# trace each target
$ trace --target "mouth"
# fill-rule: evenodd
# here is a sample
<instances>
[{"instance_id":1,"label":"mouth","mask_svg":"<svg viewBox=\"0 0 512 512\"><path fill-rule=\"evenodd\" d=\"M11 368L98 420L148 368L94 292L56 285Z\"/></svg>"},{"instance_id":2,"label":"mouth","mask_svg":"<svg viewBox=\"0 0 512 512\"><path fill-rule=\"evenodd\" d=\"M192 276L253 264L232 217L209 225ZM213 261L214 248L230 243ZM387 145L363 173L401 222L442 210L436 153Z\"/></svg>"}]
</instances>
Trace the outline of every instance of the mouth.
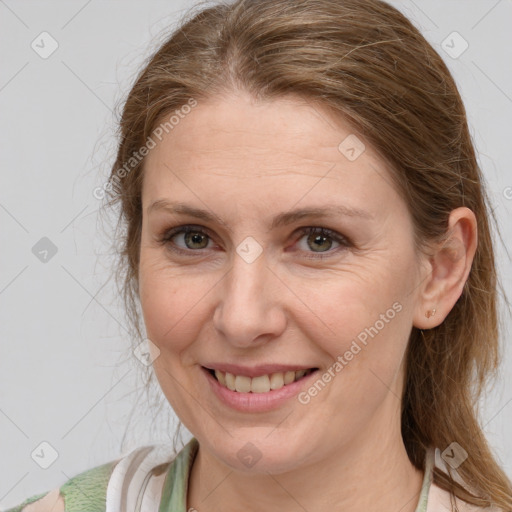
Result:
<instances>
[{"instance_id":1,"label":"mouth","mask_svg":"<svg viewBox=\"0 0 512 512\"><path fill-rule=\"evenodd\" d=\"M266 393L279 390L296 382L299 381L318 369L318 368L301 369L293 371L277 372L251 377L243 375L237 375L219 370L203 367L221 386L231 391L241 393Z\"/></svg>"}]
</instances>

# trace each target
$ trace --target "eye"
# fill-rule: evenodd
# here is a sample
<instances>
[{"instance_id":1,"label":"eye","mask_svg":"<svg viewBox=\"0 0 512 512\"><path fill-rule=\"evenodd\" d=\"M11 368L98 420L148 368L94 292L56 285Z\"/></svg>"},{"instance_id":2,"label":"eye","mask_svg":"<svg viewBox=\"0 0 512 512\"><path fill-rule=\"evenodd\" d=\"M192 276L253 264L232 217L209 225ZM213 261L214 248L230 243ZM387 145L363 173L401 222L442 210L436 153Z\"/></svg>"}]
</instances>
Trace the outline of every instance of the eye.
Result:
<instances>
[{"instance_id":1,"label":"eye","mask_svg":"<svg viewBox=\"0 0 512 512\"><path fill-rule=\"evenodd\" d=\"M207 232L200 227L191 225L186 225L184 226L180 226L167 231L160 237L159 241L162 245L166 245L171 250L176 253L190 255L190 251L197 251L207 248L210 237ZM179 240L181 235L183 235L182 239L184 245L177 245L173 239Z\"/></svg>"},{"instance_id":2,"label":"eye","mask_svg":"<svg viewBox=\"0 0 512 512\"><path fill-rule=\"evenodd\" d=\"M351 243L347 238L336 232L326 228L320 227L305 227L300 229L298 242L307 237L299 250L305 253L311 253L303 257L309 259L320 259L332 256L333 254L351 247ZM202 250L208 248L208 244L211 239L210 235L201 226L187 225L182 225L165 231L158 241L172 251L178 254L190 256L194 252L198 253ZM339 247L332 250L333 241ZM175 241L181 239L183 243L179 244ZM326 257L321 253L327 253Z\"/></svg>"},{"instance_id":3,"label":"eye","mask_svg":"<svg viewBox=\"0 0 512 512\"><path fill-rule=\"evenodd\" d=\"M301 229L299 241L306 237L305 244L302 244L302 249L305 252L315 253L304 257L311 259L320 259L331 256L334 253L338 252L339 249L343 250L351 246L351 244L347 238L332 230L320 227L307 227ZM331 250L333 242L339 245L338 249ZM325 256L321 253L328 253L328 256Z\"/></svg>"}]
</instances>

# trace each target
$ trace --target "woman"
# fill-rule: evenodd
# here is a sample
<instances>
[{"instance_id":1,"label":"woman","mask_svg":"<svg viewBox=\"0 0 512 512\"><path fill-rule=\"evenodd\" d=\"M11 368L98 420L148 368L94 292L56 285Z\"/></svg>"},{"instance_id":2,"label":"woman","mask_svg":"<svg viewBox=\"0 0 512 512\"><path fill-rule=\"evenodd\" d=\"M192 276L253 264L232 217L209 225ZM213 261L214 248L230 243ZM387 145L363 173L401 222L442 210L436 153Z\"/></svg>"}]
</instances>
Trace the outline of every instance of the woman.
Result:
<instances>
[{"instance_id":1,"label":"woman","mask_svg":"<svg viewBox=\"0 0 512 512\"><path fill-rule=\"evenodd\" d=\"M498 361L496 279L487 202L460 95L443 60L400 12L380 0L240 1L203 10L183 24L156 53L139 76L124 105L117 158L105 191L111 193L111 205L120 204L124 244L122 257L127 305L136 326L139 300L153 369L167 400L194 437L175 458L163 447L143 447L120 459L85 472L50 493L31 498L14 510L162 511L307 510L434 512L445 510L512 510L512 484L495 460L475 415L476 398Z\"/></svg>"}]
</instances>

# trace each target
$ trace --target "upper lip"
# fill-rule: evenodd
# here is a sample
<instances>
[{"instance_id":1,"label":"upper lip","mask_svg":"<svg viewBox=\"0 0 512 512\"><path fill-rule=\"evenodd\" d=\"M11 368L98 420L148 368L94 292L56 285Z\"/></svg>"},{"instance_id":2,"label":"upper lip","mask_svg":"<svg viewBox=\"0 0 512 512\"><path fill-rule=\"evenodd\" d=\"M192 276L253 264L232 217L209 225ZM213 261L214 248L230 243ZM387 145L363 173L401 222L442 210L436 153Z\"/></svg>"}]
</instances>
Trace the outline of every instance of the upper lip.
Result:
<instances>
[{"instance_id":1,"label":"upper lip","mask_svg":"<svg viewBox=\"0 0 512 512\"><path fill-rule=\"evenodd\" d=\"M292 365L266 364L254 366L246 366L234 364L222 363L210 363L202 366L210 370L217 370L226 373L230 373L236 375L251 377L256 377L264 375L289 371L306 370L311 369L316 367L309 365Z\"/></svg>"}]
</instances>

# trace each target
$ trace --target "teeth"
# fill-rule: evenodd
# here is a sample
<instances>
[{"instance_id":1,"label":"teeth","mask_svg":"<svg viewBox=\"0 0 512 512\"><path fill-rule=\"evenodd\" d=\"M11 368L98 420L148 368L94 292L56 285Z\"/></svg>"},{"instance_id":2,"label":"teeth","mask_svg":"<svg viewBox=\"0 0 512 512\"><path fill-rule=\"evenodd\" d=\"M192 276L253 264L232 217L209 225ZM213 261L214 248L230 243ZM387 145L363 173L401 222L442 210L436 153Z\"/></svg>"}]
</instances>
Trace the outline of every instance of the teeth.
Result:
<instances>
[{"instance_id":1,"label":"teeth","mask_svg":"<svg viewBox=\"0 0 512 512\"><path fill-rule=\"evenodd\" d=\"M235 391L235 376L229 373L226 373L225 375L226 387L232 391Z\"/></svg>"},{"instance_id":2,"label":"teeth","mask_svg":"<svg viewBox=\"0 0 512 512\"><path fill-rule=\"evenodd\" d=\"M294 378L298 379L301 378L306 374L306 370L300 370L296 372L294 373L296 373L296 377Z\"/></svg>"},{"instance_id":3,"label":"teeth","mask_svg":"<svg viewBox=\"0 0 512 512\"><path fill-rule=\"evenodd\" d=\"M270 380L268 375L264 375L262 376L256 377L251 379L251 391L254 393L262 393L270 391Z\"/></svg>"},{"instance_id":4,"label":"teeth","mask_svg":"<svg viewBox=\"0 0 512 512\"><path fill-rule=\"evenodd\" d=\"M270 380L270 387L272 390L279 389L284 386L284 380L283 373L275 373L271 375Z\"/></svg>"},{"instance_id":5,"label":"teeth","mask_svg":"<svg viewBox=\"0 0 512 512\"><path fill-rule=\"evenodd\" d=\"M235 390L239 392L243 392L247 393L247 392L251 391L251 379L250 377L242 376L236 376L235 379Z\"/></svg>"},{"instance_id":6,"label":"teeth","mask_svg":"<svg viewBox=\"0 0 512 512\"><path fill-rule=\"evenodd\" d=\"M223 373L217 370L215 370L215 375L217 379L222 385L226 386L226 379Z\"/></svg>"},{"instance_id":7,"label":"teeth","mask_svg":"<svg viewBox=\"0 0 512 512\"><path fill-rule=\"evenodd\" d=\"M295 372L293 371L288 371L284 373L284 384L287 385L295 381Z\"/></svg>"},{"instance_id":8,"label":"teeth","mask_svg":"<svg viewBox=\"0 0 512 512\"><path fill-rule=\"evenodd\" d=\"M215 369L215 375L219 383L232 391L247 393L249 392L256 393L265 393L271 390L276 390L280 389L284 386L292 383L310 373L313 370L303 370L280 372L251 378L246 376L234 375L227 372L225 373Z\"/></svg>"}]
</instances>

